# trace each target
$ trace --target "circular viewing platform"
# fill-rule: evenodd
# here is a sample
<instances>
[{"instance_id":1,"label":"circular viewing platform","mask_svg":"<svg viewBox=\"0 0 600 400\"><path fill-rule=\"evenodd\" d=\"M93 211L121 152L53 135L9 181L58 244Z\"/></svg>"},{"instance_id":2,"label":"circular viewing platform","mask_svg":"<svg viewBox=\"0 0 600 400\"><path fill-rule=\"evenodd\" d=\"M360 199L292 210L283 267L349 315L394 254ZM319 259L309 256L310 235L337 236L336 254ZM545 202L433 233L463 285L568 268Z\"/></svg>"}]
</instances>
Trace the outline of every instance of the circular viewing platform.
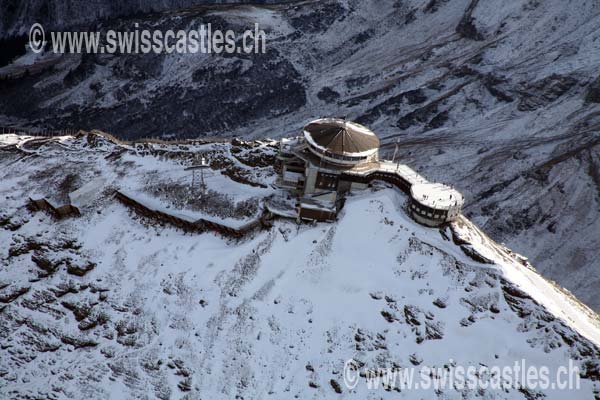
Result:
<instances>
[{"instance_id":1,"label":"circular viewing platform","mask_svg":"<svg viewBox=\"0 0 600 400\"><path fill-rule=\"evenodd\" d=\"M450 222L454 220L460 215L464 200L462 194L456 190L446 185L439 183L420 183L411 186L410 212L414 219L423 224L430 226L438 226L446 222Z\"/></svg>"}]
</instances>

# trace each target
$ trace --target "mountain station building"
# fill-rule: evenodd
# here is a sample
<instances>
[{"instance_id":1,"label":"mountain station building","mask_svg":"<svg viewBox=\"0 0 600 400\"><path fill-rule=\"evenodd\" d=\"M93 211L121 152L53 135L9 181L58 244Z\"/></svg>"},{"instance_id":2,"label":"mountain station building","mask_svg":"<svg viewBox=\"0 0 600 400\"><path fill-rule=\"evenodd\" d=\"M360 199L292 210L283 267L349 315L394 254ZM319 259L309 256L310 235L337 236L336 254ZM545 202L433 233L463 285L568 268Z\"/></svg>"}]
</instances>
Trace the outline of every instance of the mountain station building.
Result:
<instances>
[{"instance_id":1,"label":"mountain station building","mask_svg":"<svg viewBox=\"0 0 600 400\"><path fill-rule=\"evenodd\" d=\"M297 216L299 220L333 221L343 206L345 194L353 190L365 189L373 180L381 180L392 184L411 197L409 208L411 214L418 222L430 226L437 226L455 219L459 216L464 202L462 195L458 191L442 184L429 182L406 165L379 159L380 141L373 131L359 124L337 118L323 118L311 122L304 127L302 136L281 140L279 152L281 174L278 182L280 187L293 191L297 196Z\"/></svg>"}]
</instances>

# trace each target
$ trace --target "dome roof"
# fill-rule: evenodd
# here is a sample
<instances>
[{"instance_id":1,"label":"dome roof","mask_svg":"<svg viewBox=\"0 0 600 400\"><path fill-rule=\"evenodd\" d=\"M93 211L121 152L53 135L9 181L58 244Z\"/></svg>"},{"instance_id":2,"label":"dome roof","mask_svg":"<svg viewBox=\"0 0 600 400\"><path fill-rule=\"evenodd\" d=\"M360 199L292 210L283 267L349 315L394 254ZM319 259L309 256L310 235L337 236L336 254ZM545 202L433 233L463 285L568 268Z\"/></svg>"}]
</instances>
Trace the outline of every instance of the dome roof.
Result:
<instances>
[{"instance_id":1,"label":"dome roof","mask_svg":"<svg viewBox=\"0 0 600 400\"><path fill-rule=\"evenodd\" d=\"M359 124L341 119L333 118L317 119L304 127L304 136L311 146L315 147L319 150L345 156L366 156L371 154L378 150L380 142L376 135L369 129Z\"/></svg>"}]
</instances>

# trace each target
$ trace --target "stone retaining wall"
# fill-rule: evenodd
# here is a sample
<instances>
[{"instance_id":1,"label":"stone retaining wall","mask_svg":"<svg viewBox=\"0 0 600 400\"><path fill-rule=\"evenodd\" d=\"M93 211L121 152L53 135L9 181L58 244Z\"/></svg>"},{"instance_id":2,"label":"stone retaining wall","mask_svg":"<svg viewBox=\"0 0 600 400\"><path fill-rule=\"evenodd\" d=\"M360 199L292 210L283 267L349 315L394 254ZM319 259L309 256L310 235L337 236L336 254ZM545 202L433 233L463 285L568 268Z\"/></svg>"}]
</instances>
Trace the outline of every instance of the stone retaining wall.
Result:
<instances>
[{"instance_id":1,"label":"stone retaining wall","mask_svg":"<svg viewBox=\"0 0 600 400\"><path fill-rule=\"evenodd\" d=\"M45 211L49 213L58 219L62 219L67 217L76 216L80 216L80 212L78 208L70 204L66 204L58 207L49 202L46 198L36 199L29 198L29 205L33 210L38 211Z\"/></svg>"},{"instance_id":2,"label":"stone retaining wall","mask_svg":"<svg viewBox=\"0 0 600 400\"><path fill-rule=\"evenodd\" d=\"M119 191L115 191L115 197L122 203L131 208L139 214L156 220L164 222L179 228L187 232L201 233L207 231L213 231L224 235L222 236L239 238L256 229L262 229L271 227L270 220L275 217L266 210L261 217L238 228L230 227L216 222L203 219L199 219L195 221L190 221L168 213L150 208L134 199Z\"/></svg>"}]
</instances>

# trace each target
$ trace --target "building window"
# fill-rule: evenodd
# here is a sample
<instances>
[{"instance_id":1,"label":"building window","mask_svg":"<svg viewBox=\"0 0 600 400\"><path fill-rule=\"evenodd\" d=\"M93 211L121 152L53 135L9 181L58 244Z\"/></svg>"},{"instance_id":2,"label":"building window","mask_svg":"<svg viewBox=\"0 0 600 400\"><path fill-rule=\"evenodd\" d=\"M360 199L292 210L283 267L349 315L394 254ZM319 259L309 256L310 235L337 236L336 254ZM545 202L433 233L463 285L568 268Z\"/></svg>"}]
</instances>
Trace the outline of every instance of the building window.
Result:
<instances>
[{"instance_id":1,"label":"building window","mask_svg":"<svg viewBox=\"0 0 600 400\"><path fill-rule=\"evenodd\" d=\"M318 188L323 189L333 189L337 188L338 182L338 175L334 174L319 172L317 176L316 185L314 185Z\"/></svg>"}]
</instances>

